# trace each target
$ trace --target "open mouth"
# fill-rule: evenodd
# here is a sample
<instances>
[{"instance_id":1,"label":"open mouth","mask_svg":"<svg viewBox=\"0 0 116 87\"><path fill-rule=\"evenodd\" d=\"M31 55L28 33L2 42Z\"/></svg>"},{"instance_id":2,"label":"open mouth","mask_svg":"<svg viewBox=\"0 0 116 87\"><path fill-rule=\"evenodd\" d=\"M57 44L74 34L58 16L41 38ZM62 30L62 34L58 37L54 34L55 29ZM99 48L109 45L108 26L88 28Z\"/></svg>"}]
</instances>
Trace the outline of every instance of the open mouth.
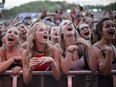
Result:
<instances>
[{"instance_id":1,"label":"open mouth","mask_svg":"<svg viewBox=\"0 0 116 87\"><path fill-rule=\"evenodd\" d=\"M10 37L9 36L8 41L14 41L14 38Z\"/></svg>"},{"instance_id":2,"label":"open mouth","mask_svg":"<svg viewBox=\"0 0 116 87\"><path fill-rule=\"evenodd\" d=\"M44 39L48 39L48 37L47 36L43 36Z\"/></svg>"},{"instance_id":3,"label":"open mouth","mask_svg":"<svg viewBox=\"0 0 116 87\"><path fill-rule=\"evenodd\" d=\"M27 33L26 30L21 30L22 35L23 34L26 34Z\"/></svg>"},{"instance_id":4,"label":"open mouth","mask_svg":"<svg viewBox=\"0 0 116 87\"><path fill-rule=\"evenodd\" d=\"M71 31L72 31L72 28L69 28L66 30Z\"/></svg>"},{"instance_id":5,"label":"open mouth","mask_svg":"<svg viewBox=\"0 0 116 87\"><path fill-rule=\"evenodd\" d=\"M56 36L58 36L58 34L53 34Z\"/></svg>"},{"instance_id":6,"label":"open mouth","mask_svg":"<svg viewBox=\"0 0 116 87\"><path fill-rule=\"evenodd\" d=\"M89 32L85 32L84 35L89 35L90 33Z\"/></svg>"},{"instance_id":7,"label":"open mouth","mask_svg":"<svg viewBox=\"0 0 116 87\"><path fill-rule=\"evenodd\" d=\"M114 35L115 34L115 30L109 30L109 35Z\"/></svg>"},{"instance_id":8,"label":"open mouth","mask_svg":"<svg viewBox=\"0 0 116 87\"><path fill-rule=\"evenodd\" d=\"M27 34L25 33L27 32L22 32L23 35Z\"/></svg>"}]
</instances>

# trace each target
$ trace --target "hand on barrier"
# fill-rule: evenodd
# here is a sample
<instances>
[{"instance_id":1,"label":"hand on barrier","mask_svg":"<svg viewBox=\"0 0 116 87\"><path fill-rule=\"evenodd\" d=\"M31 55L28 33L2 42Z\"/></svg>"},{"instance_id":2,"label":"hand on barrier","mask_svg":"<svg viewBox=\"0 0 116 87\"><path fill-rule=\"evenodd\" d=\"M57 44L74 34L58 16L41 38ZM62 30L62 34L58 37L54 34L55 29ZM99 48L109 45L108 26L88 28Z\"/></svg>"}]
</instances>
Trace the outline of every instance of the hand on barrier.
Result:
<instances>
[{"instance_id":1,"label":"hand on barrier","mask_svg":"<svg viewBox=\"0 0 116 87\"><path fill-rule=\"evenodd\" d=\"M16 67L12 68L12 74L14 75L18 75L20 71L22 68L19 66L14 66Z\"/></svg>"}]
</instances>

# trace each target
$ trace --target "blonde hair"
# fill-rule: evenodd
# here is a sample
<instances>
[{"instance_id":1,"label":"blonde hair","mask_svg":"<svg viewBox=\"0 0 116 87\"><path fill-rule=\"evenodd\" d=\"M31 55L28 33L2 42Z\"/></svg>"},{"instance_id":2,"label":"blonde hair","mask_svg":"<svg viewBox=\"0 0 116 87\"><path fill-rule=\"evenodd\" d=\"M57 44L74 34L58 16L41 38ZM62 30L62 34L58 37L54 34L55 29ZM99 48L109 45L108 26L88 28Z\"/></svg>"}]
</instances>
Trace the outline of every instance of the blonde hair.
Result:
<instances>
[{"instance_id":1,"label":"blonde hair","mask_svg":"<svg viewBox=\"0 0 116 87\"><path fill-rule=\"evenodd\" d=\"M30 27L29 32L28 30L28 34L27 37L28 35L27 42L27 51L28 55L27 53L28 59L32 58L33 55L36 50L34 47L35 47L35 43L34 36L38 28L36 27L39 26L44 25L46 24L42 21L40 20L38 21L33 23ZM45 50L46 48L45 53L47 55L51 53L49 52L51 52L49 48L50 48L49 44L46 44L46 46Z\"/></svg>"},{"instance_id":2,"label":"blonde hair","mask_svg":"<svg viewBox=\"0 0 116 87\"><path fill-rule=\"evenodd\" d=\"M59 45L61 49L62 52L65 52L65 42L64 37L62 31L62 26L67 22L72 22L69 20L64 20L60 23L59 28L59 33L58 31L59 39ZM76 41L79 37L80 39L80 36L76 29L75 28L73 24L74 34Z\"/></svg>"},{"instance_id":3,"label":"blonde hair","mask_svg":"<svg viewBox=\"0 0 116 87\"><path fill-rule=\"evenodd\" d=\"M9 29L14 28L16 28L19 33L19 37L18 40L19 38L18 43L19 46L22 36L22 34L21 33L16 26L10 26L8 27L7 28L5 33L6 34L2 37L5 38L7 33ZM3 42L4 42L4 41L3 40Z\"/></svg>"}]
</instances>

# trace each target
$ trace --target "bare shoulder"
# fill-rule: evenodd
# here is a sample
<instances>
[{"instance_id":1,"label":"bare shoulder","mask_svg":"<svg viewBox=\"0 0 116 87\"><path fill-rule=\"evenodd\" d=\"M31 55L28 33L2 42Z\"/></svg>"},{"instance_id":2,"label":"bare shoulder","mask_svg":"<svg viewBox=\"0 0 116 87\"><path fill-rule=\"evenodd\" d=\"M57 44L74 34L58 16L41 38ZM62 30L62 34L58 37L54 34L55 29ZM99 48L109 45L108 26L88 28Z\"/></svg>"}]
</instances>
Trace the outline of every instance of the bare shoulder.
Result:
<instances>
[{"instance_id":1,"label":"bare shoulder","mask_svg":"<svg viewBox=\"0 0 116 87\"><path fill-rule=\"evenodd\" d=\"M25 42L20 46L25 49L27 48L27 41Z\"/></svg>"},{"instance_id":2,"label":"bare shoulder","mask_svg":"<svg viewBox=\"0 0 116 87\"><path fill-rule=\"evenodd\" d=\"M98 44L94 44L92 45L93 51L95 54L95 55L99 55L101 51L101 50L98 46Z\"/></svg>"},{"instance_id":3,"label":"bare shoulder","mask_svg":"<svg viewBox=\"0 0 116 87\"><path fill-rule=\"evenodd\" d=\"M28 55L28 51L25 49L22 50L22 55L24 56Z\"/></svg>"},{"instance_id":4,"label":"bare shoulder","mask_svg":"<svg viewBox=\"0 0 116 87\"><path fill-rule=\"evenodd\" d=\"M59 48L58 48L55 46L51 46L52 54L53 59L58 62L59 60L60 62L60 53Z\"/></svg>"},{"instance_id":5,"label":"bare shoulder","mask_svg":"<svg viewBox=\"0 0 116 87\"><path fill-rule=\"evenodd\" d=\"M99 58L102 59L103 57L103 56L101 52L101 48L99 48L97 44L93 44L95 45L92 45L94 54L98 60Z\"/></svg>"},{"instance_id":6,"label":"bare shoulder","mask_svg":"<svg viewBox=\"0 0 116 87\"><path fill-rule=\"evenodd\" d=\"M20 47L19 49L22 51L26 50L25 49Z\"/></svg>"},{"instance_id":7,"label":"bare shoulder","mask_svg":"<svg viewBox=\"0 0 116 87\"><path fill-rule=\"evenodd\" d=\"M59 48L58 48L54 45L55 46L51 45L51 48L53 52L55 51L59 51Z\"/></svg>"},{"instance_id":8,"label":"bare shoulder","mask_svg":"<svg viewBox=\"0 0 116 87\"><path fill-rule=\"evenodd\" d=\"M1 46L0 48L0 62L2 62L4 57L3 51L1 50L3 50Z\"/></svg>"},{"instance_id":9,"label":"bare shoulder","mask_svg":"<svg viewBox=\"0 0 116 87\"><path fill-rule=\"evenodd\" d=\"M3 47L0 47L0 55L3 51Z\"/></svg>"},{"instance_id":10,"label":"bare shoulder","mask_svg":"<svg viewBox=\"0 0 116 87\"><path fill-rule=\"evenodd\" d=\"M0 47L0 57L4 57L5 53L5 49L2 47Z\"/></svg>"},{"instance_id":11,"label":"bare shoulder","mask_svg":"<svg viewBox=\"0 0 116 87\"><path fill-rule=\"evenodd\" d=\"M100 49L96 43L92 45L92 47L95 52L99 52L100 50Z\"/></svg>"}]
</instances>

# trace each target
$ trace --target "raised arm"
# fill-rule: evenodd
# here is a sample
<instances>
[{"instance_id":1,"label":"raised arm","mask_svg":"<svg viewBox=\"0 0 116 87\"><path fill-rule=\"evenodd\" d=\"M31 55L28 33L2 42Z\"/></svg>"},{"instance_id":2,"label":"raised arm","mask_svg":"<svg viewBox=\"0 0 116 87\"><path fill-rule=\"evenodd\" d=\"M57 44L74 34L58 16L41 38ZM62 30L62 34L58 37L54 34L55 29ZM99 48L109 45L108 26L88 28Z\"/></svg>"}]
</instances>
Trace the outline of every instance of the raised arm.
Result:
<instances>
[{"instance_id":1,"label":"raised arm","mask_svg":"<svg viewBox=\"0 0 116 87\"><path fill-rule=\"evenodd\" d=\"M97 70L97 63L95 55L93 51L93 47L92 47L90 42L82 38L80 39L78 39L78 43L80 43L84 45L85 47L86 52L87 54L87 58L88 64L91 70L94 72Z\"/></svg>"},{"instance_id":2,"label":"raised arm","mask_svg":"<svg viewBox=\"0 0 116 87\"><path fill-rule=\"evenodd\" d=\"M94 50L97 61L99 67L98 67L100 72L101 72L105 75L110 75L111 71L112 63L112 57L113 57L111 48L109 46L105 46L104 51L105 49L105 57L103 56L102 51L104 49L99 49L95 46L93 46L93 50Z\"/></svg>"},{"instance_id":3,"label":"raised arm","mask_svg":"<svg viewBox=\"0 0 116 87\"><path fill-rule=\"evenodd\" d=\"M72 62L79 59L78 55L77 54L78 46L76 45L70 45L67 49L65 59L61 54L61 68L63 72L63 73L67 74L69 71L70 70L72 69L70 68L78 67L74 65L76 64L72 63Z\"/></svg>"}]
</instances>

